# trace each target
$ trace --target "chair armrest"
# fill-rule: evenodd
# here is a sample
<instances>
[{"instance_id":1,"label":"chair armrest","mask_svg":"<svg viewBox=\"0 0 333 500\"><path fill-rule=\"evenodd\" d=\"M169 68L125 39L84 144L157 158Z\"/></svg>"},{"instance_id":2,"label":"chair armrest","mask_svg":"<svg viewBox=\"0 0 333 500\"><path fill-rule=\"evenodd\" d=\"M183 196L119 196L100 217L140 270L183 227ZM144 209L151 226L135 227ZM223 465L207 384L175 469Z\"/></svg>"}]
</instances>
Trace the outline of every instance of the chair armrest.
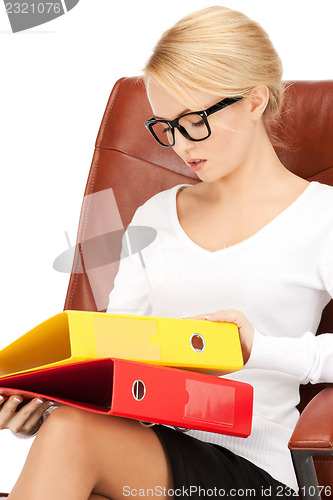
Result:
<instances>
[{"instance_id":1,"label":"chair armrest","mask_svg":"<svg viewBox=\"0 0 333 500\"><path fill-rule=\"evenodd\" d=\"M333 387L328 387L315 396L308 404L300 416L289 443L289 450L305 450L324 451L328 452L333 450Z\"/></svg>"}]
</instances>

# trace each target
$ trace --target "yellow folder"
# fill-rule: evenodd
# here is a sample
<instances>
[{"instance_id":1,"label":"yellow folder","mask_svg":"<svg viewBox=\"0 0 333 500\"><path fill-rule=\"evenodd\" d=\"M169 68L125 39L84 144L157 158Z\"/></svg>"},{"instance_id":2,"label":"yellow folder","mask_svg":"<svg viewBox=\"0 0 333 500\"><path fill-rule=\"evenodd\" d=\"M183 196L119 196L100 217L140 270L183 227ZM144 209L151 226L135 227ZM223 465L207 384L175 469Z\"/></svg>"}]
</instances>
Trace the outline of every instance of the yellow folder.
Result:
<instances>
[{"instance_id":1,"label":"yellow folder","mask_svg":"<svg viewBox=\"0 0 333 500\"><path fill-rule=\"evenodd\" d=\"M40 324L0 351L0 378L19 373L91 359L110 357L174 367L213 372L220 374L233 372L244 367L238 331L236 324L186 319L144 316L123 315L82 311L63 311Z\"/></svg>"}]
</instances>

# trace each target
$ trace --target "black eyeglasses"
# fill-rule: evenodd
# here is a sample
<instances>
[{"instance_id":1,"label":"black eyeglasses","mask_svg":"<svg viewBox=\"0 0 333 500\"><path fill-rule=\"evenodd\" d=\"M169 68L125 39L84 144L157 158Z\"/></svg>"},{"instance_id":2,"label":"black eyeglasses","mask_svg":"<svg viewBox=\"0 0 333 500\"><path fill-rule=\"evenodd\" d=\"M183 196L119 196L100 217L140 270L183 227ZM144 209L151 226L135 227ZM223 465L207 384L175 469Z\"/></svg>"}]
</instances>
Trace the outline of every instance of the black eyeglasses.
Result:
<instances>
[{"instance_id":1,"label":"black eyeglasses","mask_svg":"<svg viewBox=\"0 0 333 500\"><path fill-rule=\"evenodd\" d=\"M207 117L216 112L229 106L242 99L243 99L243 96L239 96L224 99L204 110L195 112L186 113L171 121L152 118L145 122L145 126L160 145L164 147L172 147L175 143L175 134L174 130L176 127L179 131L186 139L197 142L207 139L211 134L211 129L208 122Z\"/></svg>"}]
</instances>

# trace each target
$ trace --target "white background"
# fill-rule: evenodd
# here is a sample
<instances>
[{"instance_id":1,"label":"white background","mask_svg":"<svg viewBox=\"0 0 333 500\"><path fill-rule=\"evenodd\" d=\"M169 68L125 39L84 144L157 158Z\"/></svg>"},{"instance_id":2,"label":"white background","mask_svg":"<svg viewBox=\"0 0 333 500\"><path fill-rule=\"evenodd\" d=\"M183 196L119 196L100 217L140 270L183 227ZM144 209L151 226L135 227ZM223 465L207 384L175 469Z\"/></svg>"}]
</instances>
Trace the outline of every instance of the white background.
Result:
<instances>
[{"instance_id":1,"label":"white background","mask_svg":"<svg viewBox=\"0 0 333 500\"><path fill-rule=\"evenodd\" d=\"M261 23L269 34L283 62L285 79L333 79L332 49L333 45L333 2L329 0L282 0L278 2L267 0L167 0L162 2L154 0L80 0L79 4L67 14L42 26L13 35L2 3L0 7L0 53L1 69L0 86L1 244L0 248L1 276L1 316L0 349L42 321L62 310L69 276L55 271L52 266L54 258L67 248L65 230L74 244L82 197L92 157L95 139L109 94L116 80L121 77L139 74L155 43L162 32L184 15L194 10L215 4L219 4L240 10ZM0 433L0 491L9 491L17 478L32 440L18 440L7 431Z\"/></svg>"}]
</instances>

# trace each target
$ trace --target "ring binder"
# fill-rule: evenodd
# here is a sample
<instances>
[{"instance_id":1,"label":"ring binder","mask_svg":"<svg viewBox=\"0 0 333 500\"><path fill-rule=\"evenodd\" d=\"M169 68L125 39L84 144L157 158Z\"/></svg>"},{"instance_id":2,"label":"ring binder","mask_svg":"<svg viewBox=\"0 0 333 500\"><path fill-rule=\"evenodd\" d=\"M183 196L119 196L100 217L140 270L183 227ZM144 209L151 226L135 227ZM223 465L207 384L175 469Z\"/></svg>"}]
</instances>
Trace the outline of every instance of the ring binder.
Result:
<instances>
[{"instance_id":1,"label":"ring binder","mask_svg":"<svg viewBox=\"0 0 333 500\"><path fill-rule=\"evenodd\" d=\"M245 437L251 433L253 389L249 384L195 372L112 358L101 358L48 368L7 377L0 380L0 393L5 395L20 394L26 399L37 397L50 399L56 402L99 413L120 416L146 422L151 422Z\"/></svg>"},{"instance_id":2,"label":"ring binder","mask_svg":"<svg viewBox=\"0 0 333 500\"><path fill-rule=\"evenodd\" d=\"M184 319L143 316L121 315L82 311L64 311L48 319L28 332L0 351L0 377L7 376L28 371L66 364L89 359L95 359L108 357L125 359L158 365L209 371L223 375L243 368L243 361L238 330L236 324Z\"/></svg>"}]
</instances>

